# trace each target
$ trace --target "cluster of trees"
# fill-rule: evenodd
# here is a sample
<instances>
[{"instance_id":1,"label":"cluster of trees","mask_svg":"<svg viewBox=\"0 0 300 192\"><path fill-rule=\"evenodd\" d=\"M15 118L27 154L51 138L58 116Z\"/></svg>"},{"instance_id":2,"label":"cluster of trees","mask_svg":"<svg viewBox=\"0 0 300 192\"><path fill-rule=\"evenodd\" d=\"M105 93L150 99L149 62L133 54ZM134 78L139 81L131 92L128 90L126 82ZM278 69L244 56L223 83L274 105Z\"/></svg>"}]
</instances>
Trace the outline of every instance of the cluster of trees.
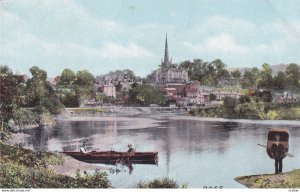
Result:
<instances>
[{"instance_id":1,"label":"cluster of trees","mask_svg":"<svg viewBox=\"0 0 300 192\"><path fill-rule=\"evenodd\" d=\"M7 66L0 66L0 110L0 120L7 123L13 125L15 124L21 126L35 123L38 124L44 121L44 118L52 114L59 114L63 106L60 101L56 95L54 90L51 86L49 82L46 81L47 77L47 73L43 70L35 66L29 69L32 76L29 80L25 82L24 77L19 75L14 74Z\"/></svg>"},{"instance_id":2,"label":"cluster of trees","mask_svg":"<svg viewBox=\"0 0 300 192\"><path fill-rule=\"evenodd\" d=\"M225 64L221 61L223 60L217 59L211 62L204 62L203 60L199 59L195 59L192 61L187 60L180 63L178 67L186 69L188 72L190 79L199 81L203 84L206 85L210 85L214 86L218 85L219 81L222 80L226 79L230 79L231 76L229 72L226 68L226 64Z\"/></svg>"},{"instance_id":3,"label":"cluster of trees","mask_svg":"<svg viewBox=\"0 0 300 192\"><path fill-rule=\"evenodd\" d=\"M188 73L191 80L196 80L200 82L204 85L217 86L222 81L232 81L246 89L259 89L261 88L271 90L300 89L300 69L298 64L292 63L288 65L285 71L278 71L277 74L274 74L270 65L266 63L263 64L261 69L254 67L249 70L247 70L243 73L237 69L233 71L229 72L222 60L218 59L211 62L205 62L200 59L195 59L192 61L187 60L178 64L174 64L174 67L178 67L186 69ZM149 79L153 78L154 74L152 74L147 77Z\"/></svg>"},{"instance_id":4,"label":"cluster of trees","mask_svg":"<svg viewBox=\"0 0 300 192\"><path fill-rule=\"evenodd\" d=\"M76 74L70 69L66 68L62 72L59 80L57 84L57 94L59 97L61 102L67 107L77 107L80 105L80 101L83 100L88 100L94 98L95 98L94 87L94 83L95 79L93 75L87 70L83 70L79 71L78 70Z\"/></svg>"},{"instance_id":5,"label":"cluster of trees","mask_svg":"<svg viewBox=\"0 0 300 192\"><path fill-rule=\"evenodd\" d=\"M260 73L260 77L257 83L257 87L260 88L265 88L271 90L279 90L288 89L293 90L297 89L297 91L300 87L300 68L298 64L293 63L288 65L285 71L285 72L280 71L275 75L273 77L271 66L267 64L263 64L262 66L263 70Z\"/></svg>"},{"instance_id":6,"label":"cluster of trees","mask_svg":"<svg viewBox=\"0 0 300 192\"><path fill-rule=\"evenodd\" d=\"M135 83L134 83L128 93L128 98L127 103L133 105L148 106L151 104L156 104L160 105L165 103L165 99L162 93L152 87L153 86L147 85L142 85Z\"/></svg>"},{"instance_id":7,"label":"cluster of trees","mask_svg":"<svg viewBox=\"0 0 300 192\"><path fill-rule=\"evenodd\" d=\"M242 96L239 98L224 97L223 101L223 105L220 107L198 108L190 113L206 117L216 117L234 119L275 119L279 118L279 114L274 110L275 108L271 102L272 98L270 91L257 91L251 96Z\"/></svg>"},{"instance_id":8,"label":"cluster of trees","mask_svg":"<svg viewBox=\"0 0 300 192\"><path fill-rule=\"evenodd\" d=\"M118 70L112 71L105 75L114 76L123 76L124 79L130 79L134 81L142 80L141 79L141 78L135 75L134 72L128 69L123 69L125 70Z\"/></svg>"}]
</instances>

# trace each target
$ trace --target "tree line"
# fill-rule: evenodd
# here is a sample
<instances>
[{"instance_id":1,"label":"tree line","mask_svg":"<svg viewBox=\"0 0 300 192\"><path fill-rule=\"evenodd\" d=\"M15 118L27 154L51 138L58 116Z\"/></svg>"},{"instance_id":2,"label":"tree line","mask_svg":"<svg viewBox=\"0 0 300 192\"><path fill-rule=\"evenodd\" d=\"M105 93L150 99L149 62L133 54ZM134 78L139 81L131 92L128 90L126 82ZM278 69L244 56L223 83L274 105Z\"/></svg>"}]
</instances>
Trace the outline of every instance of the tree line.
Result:
<instances>
[{"instance_id":1,"label":"tree line","mask_svg":"<svg viewBox=\"0 0 300 192\"><path fill-rule=\"evenodd\" d=\"M300 68L298 64L294 63L289 64L284 72L282 71L278 71L277 74L274 74L270 65L266 63L262 64L262 68L261 69L254 67L249 70L245 70L243 74L239 69L231 71L228 70L226 64L222 60L218 59L211 62L205 62L200 59L195 59L192 61L187 60L173 65L176 67L183 68L187 70L190 78L190 80L198 80L202 85L219 86L221 81L233 81L233 84L239 85L243 88L248 89L262 89L260 88L271 90L300 90Z\"/></svg>"}]
</instances>

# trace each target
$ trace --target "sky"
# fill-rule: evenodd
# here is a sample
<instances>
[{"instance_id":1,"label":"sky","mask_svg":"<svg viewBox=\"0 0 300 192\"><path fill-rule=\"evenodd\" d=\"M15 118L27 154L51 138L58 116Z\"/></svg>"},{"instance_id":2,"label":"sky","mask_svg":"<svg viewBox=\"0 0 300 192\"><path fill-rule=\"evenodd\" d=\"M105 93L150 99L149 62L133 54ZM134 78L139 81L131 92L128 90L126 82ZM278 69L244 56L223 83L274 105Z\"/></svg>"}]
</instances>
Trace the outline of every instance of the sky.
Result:
<instances>
[{"instance_id":1,"label":"sky","mask_svg":"<svg viewBox=\"0 0 300 192\"><path fill-rule=\"evenodd\" d=\"M80 70L87 69L95 76L119 69L131 69L136 75L144 77L159 67L163 58L166 33L168 37L169 54L174 64L186 60L201 59L209 62L219 58L229 67L260 67L263 63L278 64L300 63L300 0L184 0L53 0L0 0L0 52L0 65L7 65L17 74L29 74L29 69L33 66L37 66L47 71L49 77L60 75L63 69L68 68L76 72Z\"/></svg>"}]
</instances>

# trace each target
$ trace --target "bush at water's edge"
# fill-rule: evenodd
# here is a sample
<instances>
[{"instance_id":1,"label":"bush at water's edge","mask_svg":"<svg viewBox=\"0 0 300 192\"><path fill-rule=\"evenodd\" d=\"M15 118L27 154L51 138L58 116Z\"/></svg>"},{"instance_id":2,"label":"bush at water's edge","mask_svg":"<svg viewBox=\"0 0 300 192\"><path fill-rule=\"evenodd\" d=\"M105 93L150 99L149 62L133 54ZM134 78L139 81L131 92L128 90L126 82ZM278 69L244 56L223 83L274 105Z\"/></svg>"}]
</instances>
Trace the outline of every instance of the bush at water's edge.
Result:
<instances>
[{"instance_id":1,"label":"bush at water's edge","mask_svg":"<svg viewBox=\"0 0 300 192\"><path fill-rule=\"evenodd\" d=\"M59 175L54 173L53 170L48 168L48 165L52 165L59 164L63 163L61 158L57 155L52 153L44 152L35 152L30 150L8 145L0 142L0 148L1 152L0 165L0 188L111 188L111 183L108 179L108 175L104 172L100 172L96 171L93 175L86 174L81 176L78 171L75 178L64 175Z\"/></svg>"},{"instance_id":2,"label":"bush at water's edge","mask_svg":"<svg viewBox=\"0 0 300 192\"><path fill-rule=\"evenodd\" d=\"M183 184L180 186L176 181L166 177L167 178L155 179L154 180L147 182L141 182L135 187L140 188L187 188L187 184Z\"/></svg>"}]
</instances>

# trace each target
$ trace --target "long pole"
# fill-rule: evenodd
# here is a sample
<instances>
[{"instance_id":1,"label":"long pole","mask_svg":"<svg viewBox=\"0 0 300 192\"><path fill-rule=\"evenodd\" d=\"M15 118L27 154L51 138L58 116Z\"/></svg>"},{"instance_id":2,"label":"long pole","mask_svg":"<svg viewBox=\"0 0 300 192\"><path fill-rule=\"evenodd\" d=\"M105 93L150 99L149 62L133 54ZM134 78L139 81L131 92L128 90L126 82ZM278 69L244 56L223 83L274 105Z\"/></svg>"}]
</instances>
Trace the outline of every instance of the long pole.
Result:
<instances>
[{"instance_id":1,"label":"long pole","mask_svg":"<svg viewBox=\"0 0 300 192\"><path fill-rule=\"evenodd\" d=\"M286 153L286 155L290 157L294 157L294 155L290 153ZM267 146L266 145L258 144L256 145L267 148Z\"/></svg>"}]
</instances>

